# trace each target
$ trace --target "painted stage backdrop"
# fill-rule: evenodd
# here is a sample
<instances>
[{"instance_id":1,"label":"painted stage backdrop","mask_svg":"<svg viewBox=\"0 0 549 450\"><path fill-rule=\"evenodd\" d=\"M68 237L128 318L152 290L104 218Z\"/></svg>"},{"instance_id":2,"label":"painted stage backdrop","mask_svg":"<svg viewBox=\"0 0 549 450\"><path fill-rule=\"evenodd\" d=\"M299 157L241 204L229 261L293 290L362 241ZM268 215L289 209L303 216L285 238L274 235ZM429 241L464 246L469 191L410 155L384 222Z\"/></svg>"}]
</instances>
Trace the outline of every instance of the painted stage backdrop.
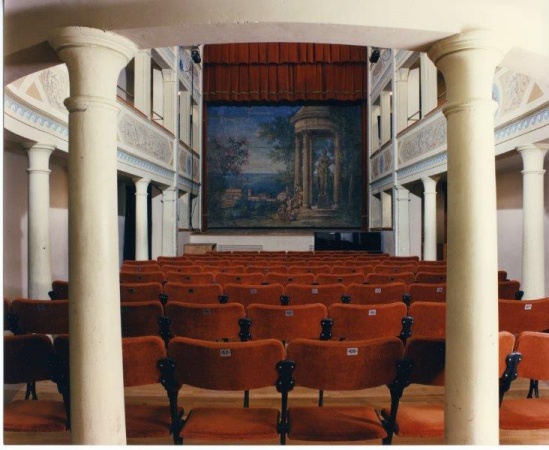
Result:
<instances>
[{"instance_id":1,"label":"painted stage backdrop","mask_svg":"<svg viewBox=\"0 0 549 450\"><path fill-rule=\"evenodd\" d=\"M208 228L359 228L361 224L362 144L361 106L352 105L249 106L208 106L207 143L207 192Z\"/></svg>"}]
</instances>

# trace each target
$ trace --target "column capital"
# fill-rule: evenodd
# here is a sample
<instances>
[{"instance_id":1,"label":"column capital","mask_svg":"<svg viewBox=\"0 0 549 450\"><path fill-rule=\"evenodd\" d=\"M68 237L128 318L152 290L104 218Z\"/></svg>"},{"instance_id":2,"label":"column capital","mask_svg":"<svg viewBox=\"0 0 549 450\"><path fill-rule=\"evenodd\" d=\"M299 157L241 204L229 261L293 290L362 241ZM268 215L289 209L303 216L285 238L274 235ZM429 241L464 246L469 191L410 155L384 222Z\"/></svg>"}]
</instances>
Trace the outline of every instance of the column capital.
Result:
<instances>
[{"instance_id":1,"label":"column capital","mask_svg":"<svg viewBox=\"0 0 549 450\"><path fill-rule=\"evenodd\" d=\"M48 174L52 171L49 170L49 160L51 155L56 147L52 145L42 144L38 143L34 144L26 143L21 146L26 150L29 162L29 167L27 170L28 173L44 173Z\"/></svg>"},{"instance_id":2,"label":"column capital","mask_svg":"<svg viewBox=\"0 0 549 450\"><path fill-rule=\"evenodd\" d=\"M172 69L162 69L163 81L166 82L175 82L176 80L176 71Z\"/></svg>"},{"instance_id":3,"label":"column capital","mask_svg":"<svg viewBox=\"0 0 549 450\"><path fill-rule=\"evenodd\" d=\"M517 147L517 150L520 154L522 158L524 171L523 169L522 174L544 174L545 170L543 169L544 165L544 159L546 154L548 150L548 146L542 144L538 145L534 144L529 144L531 145L526 145Z\"/></svg>"},{"instance_id":4,"label":"column capital","mask_svg":"<svg viewBox=\"0 0 549 450\"><path fill-rule=\"evenodd\" d=\"M407 82L408 80L410 69L408 68L399 68L395 73L395 82Z\"/></svg>"},{"instance_id":5,"label":"column capital","mask_svg":"<svg viewBox=\"0 0 549 450\"><path fill-rule=\"evenodd\" d=\"M409 199L409 195L410 191L408 189L401 185L395 185L394 188L396 200L404 200L408 201Z\"/></svg>"},{"instance_id":6,"label":"column capital","mask_svg":"<svg viewBox=\"0 0 549 450\"><path fill-rule=\"evenodd\" d=\"M463 106L463 103L477 107L489 100L493 104L491 96L494 72L497 66L507 51L507 47L497 35L487 30L472 30L446 38L434 44L428 51L428 56L443 74L446 81L448 105L449 112L453 112Z\"/></svg>"},{"instance_id":7,"label":"column capital","mask_svg":"<svg viewBox=\"0 0 549 450\"><path fill-rule=\"evenodd\" d=\"M148 186L150 184L151 180L147 178L133 178L136 188L136 195L146 195Z\"/></svg>"},{"instance_id":8,"label":"column capital","mask_svg":"<svg viewBox=\"0 0 549 450\"><path fill-rule=\"evenodd\" d=\"M67 65L71 79L71 98L82 95L114 98L116 91L116 83L112 86L112 79L116 80L121 69L126 66L137 51L137 46L130 40L114 33L92 28L73 26L54 29L49 39L49 43Z\"/></svg>"},{"instance_id":9,"label":"column capital","mask_svg":"<svg viewBox=\"0 0 549 450\"><path fill-rule=\"evenodd\" d=\"M436 187L437 183L440 178L441 177L422 177L421 180L423 182L424 188L424 194L436 194Z\"/></svg>"}]
</instances>

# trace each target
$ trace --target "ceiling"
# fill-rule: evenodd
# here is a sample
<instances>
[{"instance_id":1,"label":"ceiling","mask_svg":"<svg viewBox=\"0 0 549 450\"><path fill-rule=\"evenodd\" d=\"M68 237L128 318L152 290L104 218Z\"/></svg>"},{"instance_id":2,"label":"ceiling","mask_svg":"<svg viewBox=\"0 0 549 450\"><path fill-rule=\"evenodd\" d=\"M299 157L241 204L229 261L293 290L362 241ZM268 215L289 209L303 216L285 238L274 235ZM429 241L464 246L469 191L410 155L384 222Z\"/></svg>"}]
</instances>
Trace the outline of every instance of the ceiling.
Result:
<instances>
[{"instance_id":1,"label":"ceiling","mask_svg":"<svg viewBox=\"0 0 549 450\"><path fill-rule=\"evenodd\" d=\"M46 42L53 28L64 26L86 26L115 32L131 39L141 48L235 42L301 42L340 43L424 51L441 38L473 29L491 29L509 51L501 65L530 76L549 85L549 2L545 0L418 0L411 1L391 0L209 0L4 0L4 26L5 84L21 76L60 62Z\"/></svg>"}]
</instances>

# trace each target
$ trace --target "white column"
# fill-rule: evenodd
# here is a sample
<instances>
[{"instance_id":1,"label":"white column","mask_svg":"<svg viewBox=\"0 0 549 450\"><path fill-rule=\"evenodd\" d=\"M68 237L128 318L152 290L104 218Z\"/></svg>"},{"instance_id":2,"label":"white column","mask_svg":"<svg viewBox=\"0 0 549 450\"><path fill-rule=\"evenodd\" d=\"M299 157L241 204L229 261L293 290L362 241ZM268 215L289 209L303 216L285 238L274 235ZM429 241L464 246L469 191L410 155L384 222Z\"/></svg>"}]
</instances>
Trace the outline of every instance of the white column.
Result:
<instances>
[{"instance_id":1,"label":"white column","mask_svg":"<svg viewBox=\"0 0 549 450\"><path fill-rule=\"evenodd\" d=\"M136 204L135 212L136 216L135 233L135 260L148 260L149 258L148 243L148 209L147 200L148 196L147 189L151 179L140 178L142 179L134 179L136 190L135 198Z\"/></svg>"},{"instance_id":2,"label":"white column","mask_svg":"<svg viewBox=\"0 0 549 450\"><path fill-rule=\"evenodd\" d=\"M152 80L151 57L150 50L140 50L135 56L134 72L135 81L135 95L134 106L142 112L149 118L151 117L151 92Z\"/></svg>"},{"instance_id":3,"label":"white column","mask_svg":"<svg viewBox=\"0 0 549 450\"><path fill-rule=\"evenodd\" d=\"M164 95L163 104L164 108L163 112L164 122L164 127L175 134L177 117L176 89L177 85L176 81L176 71L171 69L162 69L163 83L163 97Z\"/></svg>"},{"instance_id":4,"label":"white column","mask_svg":"<svg viewBox=\"0 0 549 450\"><path fill-rule=\"evenodd\" d=\"M436 188L437 180L429 177L424 177L422 180L424 187L424 206L423 229L423 259L429 261L435 261L437 258L436 243L436 193L437 195Z\"/></svg>"},{"instance_id":5,"label":"white column","mask_svg":"<svg viewBox=\"0 0 549 450\"><path fill-rule=\"evenodd\" d=\"M421 117L425 117L428 113L437 107L438 103L437 67L428 58L427 54L424 53L420 55L420 91L421 113Z\"/></svg>"},{"instance_id":6,"label":"white column","mask_svg":"<svg viewBox=\"0 0 549 450\"><path fill-rule=\"evenodd\" d=\"M27 171L29 175L28 220L28 298L35 299L48 299L48 293L51 289L52 278L51 273L50 246L50 181L49 158L56 147L48 145L37 144L26 147L29 163Z\"/></svg>"},{"instance_id":7,"label":"white column","mask_svg":"<svg viewBox=\"0 0 549 450\"><path fill-rule=\"evenodd\" d=\"M176 210L177 190L178 189L172 186L167 188L162 191L163 224L162 235L162 256L176 256L177 249L176 248L176 235L177 231Z\"/></svg>"},{"instance_id":8,"label":"white column","mask_svg":"<svg viewBox=\"0 0 549 450\"><path fill-rule=\"evenodd\" d=\"M371 109L371 149L370 154L374 153L377 150L381 147L381 142L380 135L378 127L378 119L381 115L381 110L379 105L372 104Z\"/></svg>"},{"instance_id":9,"label":"white column","mask_svg":"<svg viewBox=\"0 0 549 450\"><path fill-rule=\"evenodd\" d=\"M544 251L545 247L544 230L544 160L547 149L535 145L520 146L516 150L521 154L523 162L523 237L521 290L523 290L525 300L545 297L545 259Z\"/></svg>"},{"instance_id":10,"label":"white column","mask_svg":"<svg viewBox=\"0 0 549 450\"><path fill-rule=\"evenodd\" d=\"M397 118L396 116L397 124L397 134L408 126L408 82L409 68L400 68L395 75L395 82L396 88L395 97L397 112Z\"/></svg>"},{"instance_id":11,"label":"white column","mask_svg":"<svg viewBox=\"0 0 549 450\"><path fill-rule=\"evenodd\" d=\"M453 36L438 42L429 49L429 56L443 73L446 81L448 102L443 111L447 119L448 163L448 252L446 353L445 444L497 445L499 441L498 404L498 337L497 232L494 133L494 112L496 105L492 98L492 87L495 68L503 55L498 42L489 32L476 30Z\"/></svg>"},{"instance_id":12,"label":"white column","mask_svg":"<svg viewBox=\"0 0 549 450\"><path fill-rule=\"evenodd\" d=\"M391 139L391 96L389 91L382 91L380 95L380 101L381 123L381 147Z\"/></svg>"},{"instance_id":13,"label":"white column","mask_svg":"<svg viewBox=\"0 0 549 450\"><path fill-rule=\"evenodd\" d=\"M392 215L393 217L392 204L392 195L384 191L380 192L381 206L381 228L393 228L393 220Z\"/></svg>"},{"instance_id":14,"label":"white column","mask_svg":"<svg viewBox=\"0 0 549 450\"><path fill-rule=\"evenodd\" d=\"M71 95L65 102L69 115L69 299L69 310L71 401L71 440L73 444L125 445L126 441L124 411L124 395L121 338L119 280L117 196L112 194L117 192L117 120L116 87L120 71L131 59L137 47L130 41L113 33L82 27L66 27L54 31L50 40L51 45L68 67Z\"/></svg>"},{"instance_id":15,"label":"white column","mask_svg":"<svg viewBox=\"0 0 549 450\"><path fill-rule=\"evenodd\" d=\"M402 186L395 186L396 214L396 225L395 229L396 241L396 255L403 256L410 256L410 214L409 210L410 198L410 191Z\"/></svg>"}]
</instances>

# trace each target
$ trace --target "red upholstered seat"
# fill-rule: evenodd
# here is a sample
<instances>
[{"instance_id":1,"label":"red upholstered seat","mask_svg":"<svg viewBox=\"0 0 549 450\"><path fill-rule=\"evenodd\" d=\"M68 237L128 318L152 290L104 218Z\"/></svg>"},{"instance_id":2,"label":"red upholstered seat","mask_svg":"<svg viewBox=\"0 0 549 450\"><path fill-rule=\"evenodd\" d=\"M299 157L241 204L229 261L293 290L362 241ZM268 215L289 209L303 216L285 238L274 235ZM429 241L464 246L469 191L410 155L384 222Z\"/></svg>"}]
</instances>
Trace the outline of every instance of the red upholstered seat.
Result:
<instances>
[{"instance_id":1,"label":"red upholstered seat","mask_svg":"<svg viewBox=\"0 0 549 450\"><path fill-rule=\"evenodd\" d=\"M403 437L438 437L443 435L444 431L444 403L437 403L435 404L421 404L410 406L403 403L399 409L397 419L397 435Z\"/></svg>"},{"instance_id":2,"label":"red upholstered seat","mask_svg":"<svg viewBox=\"0 0 549 450\"><path fill-rule=\"evenodd\" d=\"M27 432L58 432L66 430L66 422L67 418L64 405L62 401L46 400L35 401L31 400L19 400L8 403L4 407L4 431Z\"/></svg>"}]
</instances>

